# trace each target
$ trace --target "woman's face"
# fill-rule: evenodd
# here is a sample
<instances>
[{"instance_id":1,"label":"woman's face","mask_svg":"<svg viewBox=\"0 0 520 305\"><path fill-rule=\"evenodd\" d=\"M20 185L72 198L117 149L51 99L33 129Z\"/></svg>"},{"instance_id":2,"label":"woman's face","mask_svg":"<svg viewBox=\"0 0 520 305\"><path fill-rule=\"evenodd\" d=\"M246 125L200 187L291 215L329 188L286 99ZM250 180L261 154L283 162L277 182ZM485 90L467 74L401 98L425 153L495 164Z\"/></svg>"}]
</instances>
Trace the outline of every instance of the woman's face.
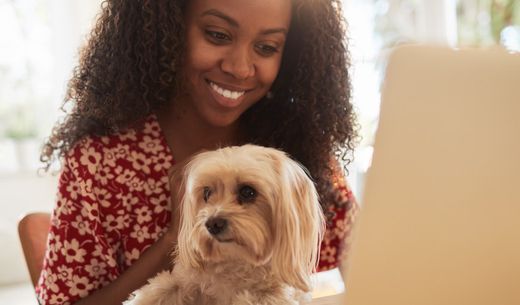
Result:
<instances>
[{"instance_id":1,"label":"woman's face","mask_svg":"<svg viewBox=\"0 0 520 305\"><path fill-rule=\"evenodd\" d=\"M282 54L290 23L291 13L291 0L191 0L186 12L187 52L184 70L188 87L189 101L198 115L207 123L213 126L223 127L228 126L237 121L241 114L258 101L268 92L277 75L281 62Z\"/></svg>"}]
</instances>

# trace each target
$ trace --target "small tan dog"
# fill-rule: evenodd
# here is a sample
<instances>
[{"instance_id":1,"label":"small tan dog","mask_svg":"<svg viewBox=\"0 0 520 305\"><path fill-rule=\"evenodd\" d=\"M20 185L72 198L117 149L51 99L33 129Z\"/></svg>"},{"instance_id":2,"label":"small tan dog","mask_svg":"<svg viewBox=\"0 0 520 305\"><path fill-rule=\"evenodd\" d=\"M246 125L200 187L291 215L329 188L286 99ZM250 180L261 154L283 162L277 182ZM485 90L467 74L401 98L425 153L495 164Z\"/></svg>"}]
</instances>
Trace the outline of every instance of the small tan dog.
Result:
<instances>
[{"instance_id":1,"label":"small tan dog","mask_svg":"<svg viewBox=\"0 0 520 305\"><path fill-rule=\"evenodd\" d=\"M252 145L229 147L196 155L185 167L183 185L184 195L181 203L182 215L175 265L172 272L163 272L151 279L147 285L135 292L133 297L124 305L178 305L182 304L227 305L275 305L296 304L307 297L311 288L310 277L318 260L318 253L325 226L324 219L314 185L302 167L279 150Z\"/></svg>"}]
</instances>

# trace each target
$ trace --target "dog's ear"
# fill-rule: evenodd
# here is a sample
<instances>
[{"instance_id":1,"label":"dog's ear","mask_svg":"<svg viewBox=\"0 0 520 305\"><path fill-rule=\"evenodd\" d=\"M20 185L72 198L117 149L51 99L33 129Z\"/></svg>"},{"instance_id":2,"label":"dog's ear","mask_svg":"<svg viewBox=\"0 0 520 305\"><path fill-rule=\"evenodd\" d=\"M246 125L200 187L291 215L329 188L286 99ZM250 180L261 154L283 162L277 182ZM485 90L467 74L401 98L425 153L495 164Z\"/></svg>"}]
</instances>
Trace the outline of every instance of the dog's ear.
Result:
<instances>
[{"instance_id":1,"label":"dog's ear","mask_svg":"<svg viewBox=\"0 0 520 305\"><path fill-rule=\"evenodd\" d=\"M202 260L199 255L194 252L191 233L192 234L195 223L196 212L194 211L195 199L192 192L193 184L190 180L190 174L197 160L197 156L190 158L179 164L170 172L170 185L172 192L172 200L176 200L178 213L171 216L177 215L178 219L179 232L178 237L178 245L176 251L177 257L174 259L185 266L190 266L196 268L201 267Z\"/></svg>"},{"instance_id":2,"label":"dog's ear","mask_svg":"<svg viewBox=\"0 0 520 305\"><path fill-rule=\"evenodd\" d=\"M274 237L273 258L273 269L279 273L282 280L299 289L306 292L311 290L310 276L315 269L318 262L319 250L325 228L325 222L314 184L302 166L280 152L274 152L273 159L280 177L280 188L277 200L273 206Z\"/></svg>"}]
</instances>

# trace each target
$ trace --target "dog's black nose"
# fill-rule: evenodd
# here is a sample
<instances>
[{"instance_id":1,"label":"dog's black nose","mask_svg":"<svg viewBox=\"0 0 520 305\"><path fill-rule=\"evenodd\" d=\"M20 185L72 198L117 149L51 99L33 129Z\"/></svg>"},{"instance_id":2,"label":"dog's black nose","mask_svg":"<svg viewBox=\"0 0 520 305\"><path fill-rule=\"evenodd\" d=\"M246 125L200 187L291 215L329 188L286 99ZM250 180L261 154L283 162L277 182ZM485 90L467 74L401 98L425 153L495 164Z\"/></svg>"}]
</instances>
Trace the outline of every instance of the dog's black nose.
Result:
<instances>
[{"instance_id":1,"label":"dog's black nose","mask_svg":"<svg viewBox=\"0 0 520 305\"><path fill-rule=\"evenodd\" d=\"M223 218L217 217L213 218L211 218L206 221L205 225L208 231L213 235L217 235L221 233L226 229L227 225L227 220Z\"/></svg>"}]
</instances>

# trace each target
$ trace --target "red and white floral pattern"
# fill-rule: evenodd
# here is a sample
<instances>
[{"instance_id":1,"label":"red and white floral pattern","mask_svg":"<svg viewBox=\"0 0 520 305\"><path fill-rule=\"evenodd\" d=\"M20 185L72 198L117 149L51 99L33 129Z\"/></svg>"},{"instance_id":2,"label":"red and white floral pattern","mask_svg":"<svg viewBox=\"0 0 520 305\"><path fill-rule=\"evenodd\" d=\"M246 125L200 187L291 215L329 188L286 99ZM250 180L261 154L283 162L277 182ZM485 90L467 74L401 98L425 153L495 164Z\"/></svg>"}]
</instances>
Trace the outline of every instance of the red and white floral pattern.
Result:
<instances>
[{"instance_id":1,"label":"red and white floral pattern","mask_svg":"<svg viewBox=\"0 0 520 305\"><path fill-rule=\"evenodd\" d=\"M64 160L64 167L60 177L57 204L53 213L44 265L36 290L40 304L70 304L114 280L139 258L140 254L156 241L167 227L170 219L168 171L174 162L155 116L150 116L137 128L128 130L116 135L86 138L72 148ZM339 180L334 182L338 190L338 201L349 202L344 209L330 209L335 215L323 241L319 269L326 270L337 266L341 243L350 230L355 209L347 207L356 207L351 193L344 182Z\"/></svg>"}]
</instances>

